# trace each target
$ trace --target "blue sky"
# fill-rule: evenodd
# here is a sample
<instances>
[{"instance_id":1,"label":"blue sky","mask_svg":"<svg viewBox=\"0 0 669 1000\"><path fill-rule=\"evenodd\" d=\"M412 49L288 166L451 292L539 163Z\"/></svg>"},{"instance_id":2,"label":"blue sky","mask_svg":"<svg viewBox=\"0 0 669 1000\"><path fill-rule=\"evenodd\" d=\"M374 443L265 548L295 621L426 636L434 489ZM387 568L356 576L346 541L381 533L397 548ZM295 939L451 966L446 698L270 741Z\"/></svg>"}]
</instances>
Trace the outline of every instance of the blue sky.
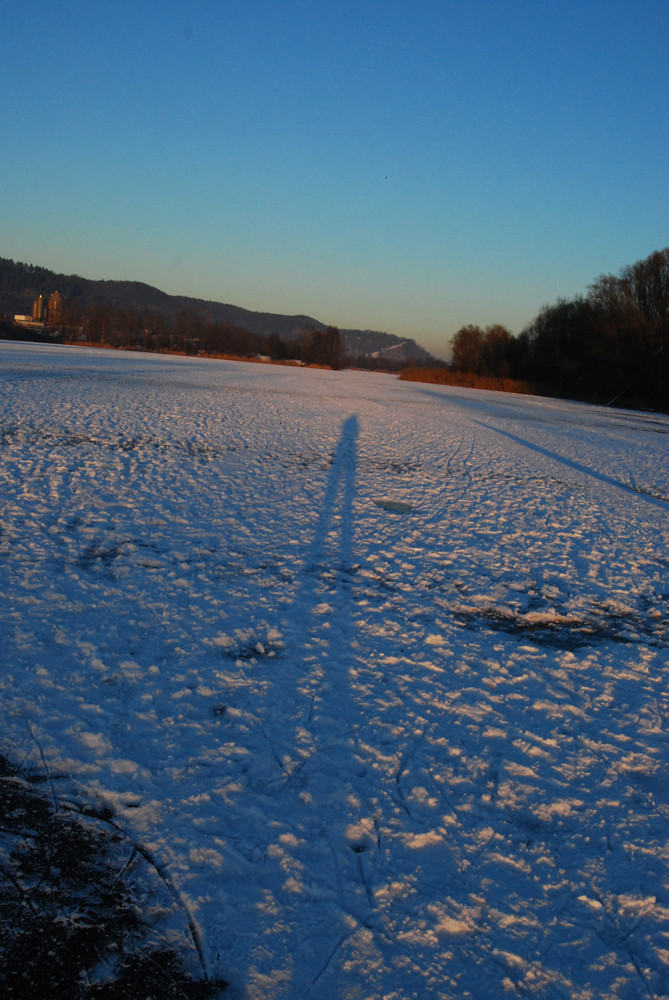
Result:
<instances>
[{"instance_id":1,"label":"blue sky","mask_svg":"<svg viewBox=\"0 0 669 1000\"><path fill-rule=\"evenodd\" d=\"M464 324L502 322L517 334L545 303L580 293L602 273L611 273L669 244L669 4L667 0L436 2L282 0L132 0L6 3L4 7L0 118L0 255L92 278L133 278L175 292L267 311L308 314L326 323L408 335L443 357L455 332Z\"/></svg>"}]
</instances>

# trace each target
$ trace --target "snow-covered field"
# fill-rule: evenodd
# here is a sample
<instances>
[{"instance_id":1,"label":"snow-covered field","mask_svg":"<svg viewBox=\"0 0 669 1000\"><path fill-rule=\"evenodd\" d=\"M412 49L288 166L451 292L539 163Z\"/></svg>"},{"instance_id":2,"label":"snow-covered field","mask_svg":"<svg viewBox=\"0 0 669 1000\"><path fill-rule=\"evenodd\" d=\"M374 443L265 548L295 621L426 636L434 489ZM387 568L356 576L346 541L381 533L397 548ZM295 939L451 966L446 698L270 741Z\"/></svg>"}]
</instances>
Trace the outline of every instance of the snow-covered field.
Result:
<instances>
[{"instance_id":1,"label":"snow-covered field","mask_svg":"<svg viewBox=\"0 0 669 1000\"><path fill-rule=\"evenodd\" d=\"M198 928L209 973L231 981L236 997L401 1000L412 998L655 998L669 995L669 418L541 399L403 383L387 375L306 370L92 350L0 344L0 751L46 763L72 796L111 806L120 825L159 858Z\"/></svg>"}]
</instances>

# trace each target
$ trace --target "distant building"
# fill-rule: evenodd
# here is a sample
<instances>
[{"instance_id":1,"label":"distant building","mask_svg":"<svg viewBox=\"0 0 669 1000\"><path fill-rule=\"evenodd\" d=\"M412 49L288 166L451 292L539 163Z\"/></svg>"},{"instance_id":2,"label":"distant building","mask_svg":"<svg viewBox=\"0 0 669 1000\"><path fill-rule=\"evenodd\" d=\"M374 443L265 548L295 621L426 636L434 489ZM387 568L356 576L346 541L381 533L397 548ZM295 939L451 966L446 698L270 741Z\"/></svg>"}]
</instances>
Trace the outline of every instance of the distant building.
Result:
<instances>
[{"instance_id":1,"label":"distant building","mask_svg":"<svg viewBox=\"0 0 669 1000\"><path fill-rule=\"evenodd\" d=\"M62 321L63 314L64 300L63 296L57 291L54 291L49 299L48 310L48 320L50 325L54 325Z\"/></svg>"},{"instance_id":2,"label":"distant building","mask_svg":"<svg viewBox=\"0 0 669 1000\"><path fill-rule=\"evenodd\" d=\"M14 323L35 331L43 330L47 326L56 326L63 322L64 314L65 299L60 292L56 291L51 294L47 302L44 296L40 294L34 301L31 315L15 314Z\"/></svg>"},{"instance_id":3,"label":"distant building","mask_svg":"<svg viewBox=\"0 0 669 1000\"><path fill-rule=\"evenodd\" d=\"M14 323L27 329L37 332L43 331L45 327L45 323L42 321L34 320L31 315L15 314L14 317Z\"/></svg>"},{"instance_id":4,"label":"distant building","mask_svg":"<svg viewBox=\"0 0 669 1000\"><path fill-rule=\"evenodd\" d=\"M33 305L32 320L39 322L44 322L46 308L43 295L40 294L35 300Z\"/></svg>"}]
</instances>

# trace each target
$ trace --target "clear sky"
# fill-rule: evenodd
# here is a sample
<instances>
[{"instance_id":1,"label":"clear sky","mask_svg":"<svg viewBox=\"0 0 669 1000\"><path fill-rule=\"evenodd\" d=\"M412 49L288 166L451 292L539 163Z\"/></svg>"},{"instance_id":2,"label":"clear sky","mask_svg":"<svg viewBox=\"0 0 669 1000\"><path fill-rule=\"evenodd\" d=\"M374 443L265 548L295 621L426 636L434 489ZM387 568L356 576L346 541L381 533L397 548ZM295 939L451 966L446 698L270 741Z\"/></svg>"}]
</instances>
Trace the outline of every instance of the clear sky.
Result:
<instances>
[{"instance_id":1,"label":"clear sky","mask_svg":"<svg viewBox=\"0 0 669 1000\"><path fill-rule=\"evenodd\" d=\"M669 243L669 0L457 0L58 0L3 0L3 43L0 64L0 255L92 278L137 278L166 290L266 311L309 314L325 323L409 335L441 357L462 324L501 322L517 334L546 303L583 292L601 273L613 273Z\"/></svg>"}]
</instances>

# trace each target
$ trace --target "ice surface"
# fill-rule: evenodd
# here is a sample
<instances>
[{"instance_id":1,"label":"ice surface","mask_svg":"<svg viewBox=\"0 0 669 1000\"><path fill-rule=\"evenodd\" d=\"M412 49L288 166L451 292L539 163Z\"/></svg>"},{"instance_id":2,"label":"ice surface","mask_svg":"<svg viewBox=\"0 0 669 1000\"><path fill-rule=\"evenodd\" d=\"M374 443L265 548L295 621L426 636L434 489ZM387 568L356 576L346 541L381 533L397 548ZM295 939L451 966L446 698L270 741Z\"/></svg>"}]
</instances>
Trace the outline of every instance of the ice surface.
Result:
<instances>
[{"instance_id":1,"label":"ice surface","mask_svg":"<svg viewBox=\"0 0 669 1000\"><path fill-rule=\"evenodd\" d=\"M342 998L659 997L669 995L668 760L669 418L535 398L404 383L383 374L316 371L82 349L0 344L0 552L1 750L39 760L38 744L69 795L111 806L118 822L160 859L199 929L208 966L245 998Z\"/></svg>"}]
</instances>

